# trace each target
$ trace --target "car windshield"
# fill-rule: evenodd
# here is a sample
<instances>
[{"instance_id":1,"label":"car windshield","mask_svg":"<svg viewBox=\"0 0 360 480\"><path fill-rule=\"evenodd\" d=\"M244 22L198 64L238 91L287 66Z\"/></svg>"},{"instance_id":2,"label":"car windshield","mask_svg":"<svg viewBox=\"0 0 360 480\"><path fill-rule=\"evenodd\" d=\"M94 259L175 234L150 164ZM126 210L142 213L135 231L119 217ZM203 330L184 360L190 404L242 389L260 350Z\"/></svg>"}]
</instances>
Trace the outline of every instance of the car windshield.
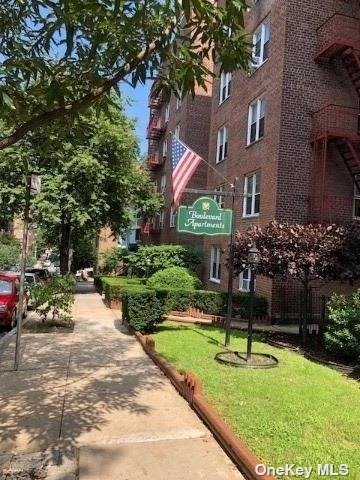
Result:
<instances>
[{"instance_id":1,"label":"car windshield","mask_svg":"<svg viewBox=\"0 0 360 480\"><path fill-rule=\"evenodd\" d=\"M12 282L10 281L4 280L0 280L0 295L9 294L13 293L12 292Z\"/></svg>"}]
</instances>

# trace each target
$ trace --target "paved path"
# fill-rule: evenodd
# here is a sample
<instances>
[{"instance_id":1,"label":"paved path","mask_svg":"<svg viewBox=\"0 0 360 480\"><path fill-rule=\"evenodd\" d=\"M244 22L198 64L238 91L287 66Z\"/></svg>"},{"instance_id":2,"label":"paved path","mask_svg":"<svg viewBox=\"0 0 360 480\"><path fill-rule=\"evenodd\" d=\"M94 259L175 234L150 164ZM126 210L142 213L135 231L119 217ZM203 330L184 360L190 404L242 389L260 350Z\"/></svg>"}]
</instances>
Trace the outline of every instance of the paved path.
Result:
<instances>
[{"instance_id":1,"label":"paved path","mask_svg":"<svg viewBox=\"0 0 360 480\"><path fill-rule=\"evenodd\" d=\"M21 371L12 372L13 342L0 355L0 462L9 462L13 453L49 452L53 459L48 478L55 480L73 480L76 468L79 480L183 480L187 479L232 480L243 478L202 423L163 375L145 354L135 339L123 330L115 312L106 308L99 295L83 287L84 291L76 295L74 310L76 325L74 333L48 334L24 334Z\"/></svg>"}]
</instances>

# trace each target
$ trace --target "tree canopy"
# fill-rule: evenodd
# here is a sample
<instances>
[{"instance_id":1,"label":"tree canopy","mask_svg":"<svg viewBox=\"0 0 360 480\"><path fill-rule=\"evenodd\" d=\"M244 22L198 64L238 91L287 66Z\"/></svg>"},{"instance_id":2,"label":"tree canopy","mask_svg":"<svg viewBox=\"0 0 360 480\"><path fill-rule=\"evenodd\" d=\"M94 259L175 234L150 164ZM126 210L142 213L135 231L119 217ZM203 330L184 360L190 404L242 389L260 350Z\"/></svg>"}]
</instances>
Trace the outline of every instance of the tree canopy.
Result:
<instances>
[{"instance_id":1,"label":"tree canopy","mask_svg":"<svg viewBox=\"0 0 360 480\"><path fill-rule=\"evenodd\" d=\"M172 92L193 92L196 84L206 86L206 79L210 72L206 66L209 59L216 60L225 71L248 67L249 53L247 38L243 29L243 13L246 8L246 0L227 0L222 6L208 0L9 0L0 4L0 24L1 32L0 55L0 99L1 115L6 125L0 139L0 149L10 146L39 126L80 111L102 98L113 89L117 92L119 81L126 81L135 87L139 82L144 83L147 78L157 76L159 80L158 86L166 97Z\"/></svg>"},{"instance_id":2,"label":"tree canopy","mask_svg":"<svg viewBox=\"0 0 360 480\"><path fill-rule=\"evenodd\" d=\"M58 128L44 127L28 136L27 140L0 153L0 210L8 204L3 221L10 220L21 211L24 200L24 174L35 171L42 176L42 192L32 199L32 217L42 228L51 243L59 246L61 268L66 272L71 238L74 233L79 239L79 232L95 234L102 226L109 226L115 234L120 232L127 227L133 218L134 209L141 213L154 215L162 205L162 197L155 193L149 176L138 161L138 148L133 122L125 117L120 108L113 106L106 115L91 108L86 114L81 115L74 121L68 121L65 128L64 123ZM10 175L14 169L19 175ZM8 198L13 199L10 205Z\"/></svg>"}]
</instances>

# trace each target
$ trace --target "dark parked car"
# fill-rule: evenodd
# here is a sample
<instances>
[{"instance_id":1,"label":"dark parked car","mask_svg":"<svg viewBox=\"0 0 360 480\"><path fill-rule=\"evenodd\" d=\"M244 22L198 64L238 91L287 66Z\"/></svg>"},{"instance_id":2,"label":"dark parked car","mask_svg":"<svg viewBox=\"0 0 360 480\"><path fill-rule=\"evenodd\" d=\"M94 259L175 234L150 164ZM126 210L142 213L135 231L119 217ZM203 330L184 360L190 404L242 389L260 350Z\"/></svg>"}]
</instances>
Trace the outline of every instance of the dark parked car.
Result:
<instances>
[{"instance_id":1,"label":"dark parked car","mask_svg":"<svg viewBox=\"0 0 360 480\"><path fill-rule=\"evenodd\" d=\"M30 268L26 268L26 273L31 273L36 274L40 281L43 282L47 282L50 278L51 276L49 272L46 268L38 268L32 267Z\"/></svg>"},{"instance_id":2,"label":"dark parked car","mask_svg":"<svg viewBox=\"0 0 360 480\"><path fill-rule=\"evenodd\" d=\"M4 274L0 274L0 326L8 328L16 326L16 318L19 302L19 279L17 275ZM25 317L27 313L27 297L25 294L23 307L24 317Z\"/></svg>"}]
</instances>

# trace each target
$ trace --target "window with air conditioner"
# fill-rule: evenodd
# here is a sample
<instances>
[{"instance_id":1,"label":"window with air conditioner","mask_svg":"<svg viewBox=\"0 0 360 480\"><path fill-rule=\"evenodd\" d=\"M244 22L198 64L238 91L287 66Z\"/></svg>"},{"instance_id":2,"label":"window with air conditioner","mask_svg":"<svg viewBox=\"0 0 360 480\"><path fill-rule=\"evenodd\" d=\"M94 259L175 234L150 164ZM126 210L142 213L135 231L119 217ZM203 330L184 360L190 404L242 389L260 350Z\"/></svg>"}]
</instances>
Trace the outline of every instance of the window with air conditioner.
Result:
<instances>
[{"instance_id":1,"label":"window with air conditioner","mask_svg":"<svg viewBox=\"0 0 360 480\"><path fill-rule=\"evenodd\" d=\"M224 102L230 95L232 74L230 72L228 73L222 72L220 76L220 83L219 98L219 102L220 104Z\"/></svg>"},{"instance_id":2,"label":"window with air conditioner","mask_svg":"<svg viewBox=\"0 0 360 480\"><path fill-rule=\"evenodd\" d=\"M263 98L259 98L250 104L249 108L248 117L248 121L247 144L249 145L263 138L264 134L265 123L266 107L266 100Z\"/></svg>"},{"instance_id":3,"label":"window with air conditioner","mask_svg":"<svg viewBox=\"0 0 360 480\"><path fill-rule=\"evenodd\" d=\"M218 130L217 141L216 162L217 163L219 163L227 158L228 150L228 130L227 126L223 126Z\"/></svg>"},{"instance_id":4,"label":"window with air conditioner","mask_svg":"<svg viewBox=\"0 0 360 480\"><path fill-rule=\"evenodd\" d=\"M251 66L255 69L260 67L269 57L270 33L271 28L270 26L270 22L267 22L260 25L256 30L253 35L253 48L252 53Z\"/></svg>"},{"instance_id":5,"label":"window with air conditioner","mask_svg":"<svg viewBox=\"0 0 360 480\"><path fill-rule=\"evenodd\" d=\"M220 283L221 277L221 252L220 248L216 247L212 247L211 249L210 262L210 279L211 281L216 283Z\"/></svg>"},{"instance_id":6,"label":"window with air conditioner","mask_svg":"<svg viewBox=\"0 0 360 480\"><path fill-rule=\"evenodd\" d=\"M245 176L244 189L243 217L254 217L259 216L260 212L260 187L261 177L260 172L258 172Z\"/></svg>"}]
</instances>

